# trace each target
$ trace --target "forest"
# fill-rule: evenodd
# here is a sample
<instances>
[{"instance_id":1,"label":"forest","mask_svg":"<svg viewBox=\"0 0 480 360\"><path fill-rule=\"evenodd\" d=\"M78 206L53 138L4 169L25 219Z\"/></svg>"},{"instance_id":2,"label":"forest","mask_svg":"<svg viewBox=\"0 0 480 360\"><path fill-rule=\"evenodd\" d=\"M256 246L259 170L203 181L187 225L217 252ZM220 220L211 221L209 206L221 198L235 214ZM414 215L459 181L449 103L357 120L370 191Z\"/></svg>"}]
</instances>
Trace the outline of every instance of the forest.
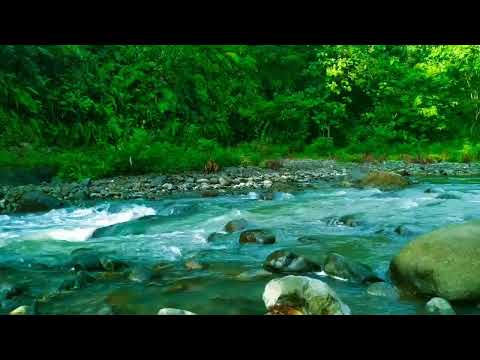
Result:
<instances>
[{"instance_id":1,"label":"forest","mask_svg":"<svg viewBox=\"0 0 480 360\"><path fill-rule=\"evenodd\" d=\"M421 163L445 161L466 162L478 160L480 153L479 137L480 133L480 46L474 45L236 45L214 46L188 45L88 45L1 45L0 50L0 166L23 166L52 165L58 167L60 177L67 179L95 178L123 174L135 174L203 169L206 162L211 159L221 166L240 165L262 165L266 159L289 158L329 158L348 161L398 159Z\"/></svg>"}]
</instances>

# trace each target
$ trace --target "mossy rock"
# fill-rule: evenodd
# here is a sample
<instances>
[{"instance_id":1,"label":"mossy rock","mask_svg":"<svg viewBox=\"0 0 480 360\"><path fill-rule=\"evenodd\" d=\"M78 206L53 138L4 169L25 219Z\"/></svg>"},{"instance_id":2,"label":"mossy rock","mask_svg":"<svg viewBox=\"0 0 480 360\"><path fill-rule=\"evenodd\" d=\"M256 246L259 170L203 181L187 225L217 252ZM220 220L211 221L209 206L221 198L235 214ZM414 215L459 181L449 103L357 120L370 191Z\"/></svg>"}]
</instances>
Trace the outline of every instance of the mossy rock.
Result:
<instances>
[{"instance_id":1,"label":"mossy rock","mask_svg":"<svg viewBox=\"0 0 480 360\"><path fill-rule=\"evenodd\" d=\"M390 276L397 286L416 295L441 297L450 301L472 301L480 299L480 249L480 221L476 220L468 223L452 225L418 237L405 246L390 264Z\"/></svg>"},{"instance_id":2,"label":"mossy rock","mask_svg":"<svg viewBox=\"0 0 480 360\"><path fill-rule=\"evenodd\" d=\"M378 188L382 190L392 190L401 189L409 185L409 181L405 178L399 175L392 172L376 171L370 173L364 177L358 182L361 187L373 187Z\"/></svg>"}]
</instances>

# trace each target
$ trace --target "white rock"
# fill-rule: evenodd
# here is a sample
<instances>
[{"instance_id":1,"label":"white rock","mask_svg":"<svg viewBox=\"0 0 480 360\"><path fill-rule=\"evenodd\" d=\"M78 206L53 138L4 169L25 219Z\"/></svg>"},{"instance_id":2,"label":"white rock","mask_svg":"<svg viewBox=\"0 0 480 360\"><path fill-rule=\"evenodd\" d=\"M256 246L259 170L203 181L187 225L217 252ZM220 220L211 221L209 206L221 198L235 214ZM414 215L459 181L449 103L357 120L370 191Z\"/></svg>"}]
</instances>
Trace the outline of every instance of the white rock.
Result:
<instances>
[{"instance_id":1,"label":"white rock","mask_svg":"<svg viewBox=\"0 0 480 360\"><path fill-rule=\"evenodd\" d=\"M31 308L28 306L23 305L23 306L18 307L9 313L11 315L27 315L31 312Z\"/></svg>"},{"instance_id":2,"label":"white rock","mask_svg":"<svg viewBox=\"0 0 480 360\"><path fill-rule=\"evenodd\" d=\"M350 315L351 311L347 305L343 303L333 290L327 284L320 280L307 277L291 275L272 280L266 285L263 295L263 300L268 311L277 304L281 298L294 296L304 300L304 304L302 307L302 312L307 315Z\"/></svg>"},{"instance_id":3,"label":"white rock","mask_svg":"<svg viewBox=\"0 0 480 360\"><path fill-rule=\"evenodd\" d=\"M273 184L271 180L264 180L263 182L263 186L266 188L270 188Z\"/></svg>"},{"instance_id":4,"label":"white rock","mask_svg":"<svg viewBox=\"0 0 480 360\"><path fill-rule=\"evenodd\" d=\"M442 315L455 315L455 312L452 307L448 301L442 298L438 297L435 297L431 299L426 303L426 311L429 313L436 313Z\"/></svg>"},{"instance_id":5,"label":"white rock","mask_svg":"<svg viewBox=\"0 0 480 360\"><path fill-rule=\"evenodd\" d=\"M157 315L196 315L195 313L188 311L180 309L170 308L164 308L160 309Z\"/></svg>"},{"instance_id":6,"label":"white rock","mask_svg":"<svg viewBox=\"0 0 480 360\"><path fill-rule=\"evenodd\" d=\"M196 182L200 184L205 183L209 183L209 180L205 178L200 178L202 179L197 179Z\"/></svg>"},{"instance_id":7,"label":"white rock","mask_svg":"<svg viewBox=\"0 0 480 360\"><path fill-rule=\"evenodd\" d=\"M174 185L170 183L166 183L162 185L162 188L168 190L172 190L173 186Z\"/></svg>"},{"instance_id":8,"label":"white rock","mask_svg":"<svg viewBox=\"0 0 480 360\"><path fill-rule=\"evenodd\" d=\"M228 177L220 177L219 180L220 185L222 186L226 186L230 185L231 181Z\"/></svg>"}]
</instances>

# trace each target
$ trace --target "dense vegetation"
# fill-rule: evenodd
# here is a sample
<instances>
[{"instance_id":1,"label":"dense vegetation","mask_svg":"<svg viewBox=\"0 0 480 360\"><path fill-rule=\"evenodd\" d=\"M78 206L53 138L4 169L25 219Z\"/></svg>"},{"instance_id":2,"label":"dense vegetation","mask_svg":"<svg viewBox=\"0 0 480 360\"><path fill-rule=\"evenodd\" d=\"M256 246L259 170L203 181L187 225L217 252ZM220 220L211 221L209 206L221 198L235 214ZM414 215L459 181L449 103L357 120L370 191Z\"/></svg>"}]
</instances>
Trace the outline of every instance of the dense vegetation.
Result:
<instances>
[{"instance_id":1,"label":"dense vegetation","mask_svg":"<svg viewBox=\"0 0 480 360\"><path fill-rule=\"evenodd\" d=\"M11 46L0 46L0 165L34 165L51 163L59 166L61 176L68 178L97 177L115 174L201 169L210 158L222 165L257 164L265 159L289 156L332 157L350 160L389 157L421 161L453 160L458 161L476 160L480 153L478 142L480 134L480 46L330 46L132 46Z\"/></svg>"}]
</instances>

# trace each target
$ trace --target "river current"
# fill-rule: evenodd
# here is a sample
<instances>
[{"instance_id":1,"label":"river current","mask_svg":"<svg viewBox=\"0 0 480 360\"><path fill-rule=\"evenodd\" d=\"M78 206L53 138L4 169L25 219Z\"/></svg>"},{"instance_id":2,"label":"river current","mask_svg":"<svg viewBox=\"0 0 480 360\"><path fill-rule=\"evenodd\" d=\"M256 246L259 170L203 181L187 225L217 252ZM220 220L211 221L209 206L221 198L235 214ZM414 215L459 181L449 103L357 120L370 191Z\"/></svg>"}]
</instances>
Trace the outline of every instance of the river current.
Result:
<instances>
[{"instance_id":1,"label":"river current","mask_svg":"<svg viewBox=\"0 0 480 360\"><path fill-rule=\"evenodd\" d=\"M31 298L43 298L39 312L47 314L98 314L110 309L117 314L155 314L163 307L181 308L200 314L245 314L260 315L266 312L262 299L263 290L270 277L239 276L262 268L263 261L274 250L286 248L320 262L327 252L333 251L371 266L381 277L386 277L390 260L413 237L453 223L460 223L480 217L480 178L420 178L418 183L400 191L383 192L377 189L342 188L327 184L319 184L313 189L291 194L278 192L272 200L261 200L256 193L239 196L224 196L212 198L189 198L148 201L143 200L90 203L83 206L50 211L46 213L15 215L0 215L0 283L20 284L28 289ZM153 267L161 263L165 268L160 279L146 283L133 282L124 277L104 276L84 287L50 296L71 273L61 268L74 249L87 248L131 264ZM355 314L424 314L425 299L392 299L368 295L365 286L327 277L323 277ZM244 218L260 227L273 229L278 237L276 243L269 245L250 244L240 245L237 240L214 242L206 242L210 233L222 231L227 221ZM137 219L150 215L164 215L166 220L134 235L90 237L96 229ZM358 223L356 227L346 226L325 219L353 214ZM187 270L183 264L190 259L209 265L207 269ZM472 306L455 307L456 313L477 314L480 310ZM300 241L303 236L316 236ZM433 187L435 192L424 192ZM445 193L453 195L440 198ZM406 231L398 231L399 225Z\"/></svg>"}]
</instances>

